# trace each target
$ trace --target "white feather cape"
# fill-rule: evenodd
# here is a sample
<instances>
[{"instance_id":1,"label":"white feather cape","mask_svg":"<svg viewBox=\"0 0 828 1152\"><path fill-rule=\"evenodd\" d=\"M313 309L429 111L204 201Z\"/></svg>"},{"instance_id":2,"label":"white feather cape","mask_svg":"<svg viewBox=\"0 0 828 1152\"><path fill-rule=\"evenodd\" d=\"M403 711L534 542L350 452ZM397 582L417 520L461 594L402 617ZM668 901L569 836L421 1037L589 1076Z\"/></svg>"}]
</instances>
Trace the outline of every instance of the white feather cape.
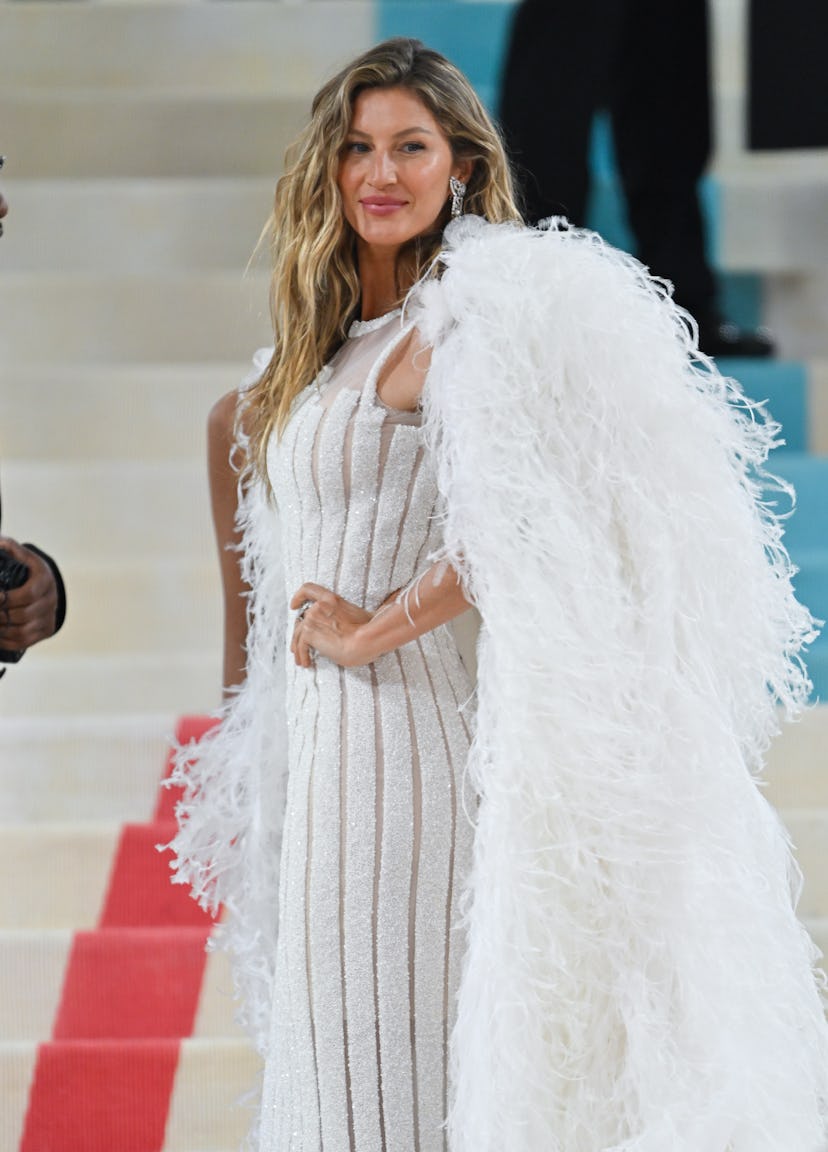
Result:
<instances>
[{"instance_id":1,"label":"white feather cape","mask_svg":"<svg viewBox=\"0 0 828 1152\"><path fill-rule=\"evenodd\" d=\"M468 767L481 798L465 906L468 946L452 1043L454 1098L449 1127L451 1152L815 1152L825 1146L828 1091L828 1037L810 940L794 915L799 879L784 830L755 780L781 708L795 714L810 690L798 651L815 634L811 617L796 601L764 463L778 430L709 365L697 366L688 322L638 264L585 233L553 229L541 232L467 218L448 228L442 276L417 287L407 308L434 350L424 396L425 426L446 507L444 555L458 568L483 620L479 651L477 727ZM241 962L248 1020L264 1048L275 928L275 889L284 765L283 718L277 718L284 596L275 586L272 512L255 488L244 509L246 560L254 587L249 678L216 735L178 775L188 786L178 841L178 879L231 909L227 937Z\"/></svg>"}]
</instances>

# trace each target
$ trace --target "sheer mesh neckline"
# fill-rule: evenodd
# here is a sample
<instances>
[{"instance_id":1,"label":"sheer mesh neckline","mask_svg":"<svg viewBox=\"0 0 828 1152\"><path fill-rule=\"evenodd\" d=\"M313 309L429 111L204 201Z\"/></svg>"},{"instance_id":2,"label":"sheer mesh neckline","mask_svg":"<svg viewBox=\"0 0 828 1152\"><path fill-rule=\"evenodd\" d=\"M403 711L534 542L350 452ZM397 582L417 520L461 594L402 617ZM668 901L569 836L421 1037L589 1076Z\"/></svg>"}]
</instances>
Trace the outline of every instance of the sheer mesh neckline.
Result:
<instances>
[{"instance_id":1,"label":"sheer mesh neckline","mask_svg":"<svg viewBox=\"0 0 828 1152\"><path fill-rule=\"evenodd\" d=\"M348 334L349 339L363 335L376 330L380 328L402 314L402 308L399 307L391 311L373 319L364 321L360 320L354 320L349 327Z\"/></svg>"}]
</instances>

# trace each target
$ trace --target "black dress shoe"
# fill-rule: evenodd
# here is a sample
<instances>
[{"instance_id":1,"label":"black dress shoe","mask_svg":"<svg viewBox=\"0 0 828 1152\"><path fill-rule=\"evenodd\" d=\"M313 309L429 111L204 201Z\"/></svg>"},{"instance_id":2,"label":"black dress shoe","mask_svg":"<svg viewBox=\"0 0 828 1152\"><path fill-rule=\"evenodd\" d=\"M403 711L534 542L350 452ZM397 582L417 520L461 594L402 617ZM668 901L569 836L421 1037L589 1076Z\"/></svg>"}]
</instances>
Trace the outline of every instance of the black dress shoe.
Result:
<instances>
[{"instance_id":1,"label":"black dress shoe","mask_svg":"<svg viewBox=\"0 0 828 1152\"><path fill-rule=\"evenodd\" d=\"M704 353L713 358L724 357L747 358L766 358L775 355L775 345L769 331L762 327L754 329L744 328L728 321L716 321L707 325L701 325L699 331L699 346Z\"/></svg>"}]
</instances>

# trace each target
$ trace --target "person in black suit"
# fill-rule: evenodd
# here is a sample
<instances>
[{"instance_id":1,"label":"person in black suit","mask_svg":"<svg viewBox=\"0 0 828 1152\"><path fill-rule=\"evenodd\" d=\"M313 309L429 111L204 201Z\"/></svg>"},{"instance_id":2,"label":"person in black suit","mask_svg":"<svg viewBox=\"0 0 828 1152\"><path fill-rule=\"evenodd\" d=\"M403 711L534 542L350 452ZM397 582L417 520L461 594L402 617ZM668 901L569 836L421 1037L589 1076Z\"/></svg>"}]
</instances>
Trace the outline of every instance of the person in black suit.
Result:
<instances>
[{"instance_id":1,"label":"person in black suit","mask_svg":"<svg viewBox=\"0 0 828 1152\"><path fill-rule=\"evenodd\" d=\"M598 107L610 110L619 174L640 259L655 274L673 281L676 300L699 321L701 349L712 355L768 355L774 349L764 333L746 331L724 321L718 308L715 279L707 260L698 185L709 158L711 148L708 9L705 0L579 0L578 5L548 0L522 0L514 15L504 69L499 115L524 198L525 214L530 223L551 215L564 215L575 225L584 226L589 185L588 154L591 124Z\"/></svg>"},{"instance_id":2,"label":"person in black suit","mask_svg":"<svg viewBox=\"0 0 828 1152\"><path fill-rule=\"evenodd\" d=\"M11 556L13 560L26 565L29 574L24 584L17 588L7 590L0 587L0 650L9 653L21 653L33 645L55 634L63 624L66 612L66 597L64 583L57 565L53 559L31 543L22 544L10 538L0 535L0 548ZM8 211L7 202L0 192L0 235L2 235L2 221ZM2 507L0 503L0 523L2 519ZM0 668L0 677L4 670Z\"/></svg>"}]
</instances>

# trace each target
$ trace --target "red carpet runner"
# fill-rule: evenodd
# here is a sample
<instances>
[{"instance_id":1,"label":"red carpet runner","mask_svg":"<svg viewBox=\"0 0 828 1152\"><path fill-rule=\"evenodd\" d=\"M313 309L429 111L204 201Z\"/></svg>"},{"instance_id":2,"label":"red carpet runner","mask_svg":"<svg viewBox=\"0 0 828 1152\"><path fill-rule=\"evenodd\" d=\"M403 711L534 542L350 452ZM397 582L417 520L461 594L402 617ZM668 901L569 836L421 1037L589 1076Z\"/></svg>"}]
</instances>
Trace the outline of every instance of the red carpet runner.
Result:
<instances>
[{"instance_id":1,"label":"red carpet runner","mask_svg":"<svg viewBox=\"0 0 828 1152\"><path fill-rule=\"evenodd\" d=\"M50 1042L40 1045L20 1152L161 1152L179 1053L180 1039L192 1034L205 965L205 944L213 921L189 898L185 889L170 884L169 857L156 851L155 845L168 841L172 834L175 797L171 790L161 789L152 823L123 827L97 930L75 934ZM195 716L180 721L175 735L181 743L199 738L213 721Z\"/></svg>"}]
</instances>

